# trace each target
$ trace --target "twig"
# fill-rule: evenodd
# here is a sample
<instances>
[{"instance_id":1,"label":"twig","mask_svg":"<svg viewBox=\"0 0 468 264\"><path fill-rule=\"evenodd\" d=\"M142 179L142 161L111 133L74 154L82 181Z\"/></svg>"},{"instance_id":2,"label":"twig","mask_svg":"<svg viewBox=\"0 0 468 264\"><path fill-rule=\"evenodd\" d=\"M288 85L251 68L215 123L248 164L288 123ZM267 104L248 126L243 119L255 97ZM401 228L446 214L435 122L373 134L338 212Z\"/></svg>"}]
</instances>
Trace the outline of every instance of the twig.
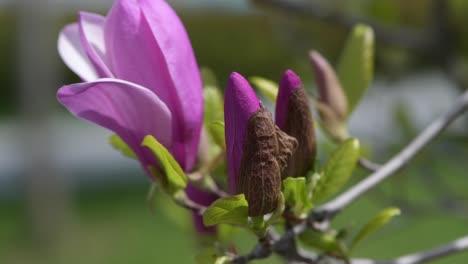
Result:
<instances>
[{"instance_id":1,"label":"twig","mask_svg":"<svg viewBox=\"0 0 468 264\"><path fill-rule=\"evenodd\" d=\"M193 172L187 175L189 179L194 185L199 186L203 189L205 189L210 192L219 196L220 197L225 197L229 195L217 185L210 175L211 172L218 166L220 162L224 159L225 155L224 151L223 150L196 171Z\"/></svg>"},{"instance_id":2,"label":"twig","mask_svg":"<svg viewBox=\"0 0 468 264\"><path fill-rule=\"evenodd\" d=\"M253 2L259 4L268 6L290 12L295 14L310 17L325 22L341 26L346 29L350 29L358 23L363 23L369 25L374 29L376 38L379 42L394 46L420 51L430 51L435 49L439 44L439 40L434 37L434 33L432 29L421 31L410 30L399 27L384 26L370 19L361 17L356 17L342 14L342 13L326 9L315 1L293 0L250 0Z\"/></svg>"},{"instance_id":3,"label":"twig","mask_svg":"<svg viewBox=\"0 0 468 264\"><path fill-rule=\"evenodd\" d=\"M424 263L435 260L442 257L463 251L468 250L468 236L465 236L450 243L446 245L429 250L399 257L393 260L385 261L363 260L353 260L351 264L417 264Z\"/></svg>"},{"instance_id":4,"label":"twig","mask_svg":"<svg viewBox=\"0 0 468 264\"><path fill-rule=\"evenodd\" d=\"M269 257L273 252L272 253L271 244L271 238L267 237L263 239L260 239L259 243L257 244L251 252L246 255L242 255L238 256L235 257L232 262L236 264L243 264L255 259L261 259Z\"/></svg>"},{"instance_id":5,"label":"twig","mask_svg":"<svg viewBox=\"0 0 468 264\"><path fill-rule=\"evenodd\" d=\"M359 161L359 165L363 168L369 171L373 172L378 170L379 168L380 170L381 165L371 161L363 157L360 157Z\"/></svg>"},{"instance_id":6,"label":"twig","mask_svg":"<svg viewBox=\"0 0 468 264\"><path fill-rule=\"evenodd\" d=\"M460 96L449 111L434 121L408 145L400 152L378 170L333 200L314 210L313 216L321 220L333 217L336 213L340 211L362 195L374 187L388 177L394 174L410 161L420 151L430 143L459 116L463 114L468 108L468 91Z\"/></svg>"}]
</instances>

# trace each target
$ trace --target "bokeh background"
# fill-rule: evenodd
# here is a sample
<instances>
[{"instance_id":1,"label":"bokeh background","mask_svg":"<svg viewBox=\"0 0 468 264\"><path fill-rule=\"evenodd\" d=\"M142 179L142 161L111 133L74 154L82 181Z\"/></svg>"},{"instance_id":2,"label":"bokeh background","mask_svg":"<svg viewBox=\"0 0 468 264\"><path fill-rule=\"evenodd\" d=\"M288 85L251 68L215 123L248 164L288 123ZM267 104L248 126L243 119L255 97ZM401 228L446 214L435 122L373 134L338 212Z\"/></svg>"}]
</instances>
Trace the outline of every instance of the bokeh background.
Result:
<instances>
[{"instance_id":1,"label":"bokeh background","mask_svg":"<svg viewBox=\"0 0 468 264\"><path fill-rule=\"evenodd\" d=\"M88 264L109 263L193 263L200 240L195 237L187 213L175 207L163 196L156 197L154 212L149 209L145 199L150 183L135 161L124 158L107 144L109 132L72 117L55 101L55 93L62 85L80 81L60 61L56 49L57 34L63 26L76 20L76 13L81 10L105 14L112 4L110 0L0 0L0 263L10 264L31 263L84 263ZM376 74L371 88L351 119L351 133L362 140L370 158L381 163L389 158L439 114L448 109L459 94L465 89L468 77L468 3L464 0L341 0L303 1L317 6L312 13L281 10L267 5L255 5L246 0L227 1L215 0L169 0L181 17L191 38L199 64L212 69L222 89L230 72L237 71L247 76L261 76L277 80L286 69L293 69L301 76L311 95L315 94L312 72L308 64L307 53L310 49L319 50L334 64L343 47L349 28L327 14L351 17L357 21L369 21L393 32L431 32L417 46L401 45L377 33ZM357 248L355 256L385 259L439 245L468 233L468 126L466 117L457 122L404 170L359 201L339 217L334 224L348 227L353 232L383 207L399 206L404 214ZM241 252L247 252L255 241L251 235L240 231L232 235ZM435 262L441 264L465 264L468 260L466 253ZM323 139L321 151L324 158L331 145ZM357 181L367 173L358 170L353 180ZM413 38L418 34L403 34L404 38ZM446 7L441 14L440 2Z\"/></svg>"}]
</instances>

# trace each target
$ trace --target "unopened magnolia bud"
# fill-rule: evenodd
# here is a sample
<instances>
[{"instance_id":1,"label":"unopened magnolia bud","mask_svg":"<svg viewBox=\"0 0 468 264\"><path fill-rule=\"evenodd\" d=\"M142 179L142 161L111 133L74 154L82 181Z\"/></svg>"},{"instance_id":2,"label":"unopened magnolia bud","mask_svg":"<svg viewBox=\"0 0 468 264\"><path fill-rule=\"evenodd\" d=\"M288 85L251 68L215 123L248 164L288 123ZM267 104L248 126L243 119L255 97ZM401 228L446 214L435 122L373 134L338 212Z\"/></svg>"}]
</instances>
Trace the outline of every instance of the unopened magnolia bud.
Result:
<instances>
[{"instance_id":1,"label":"unopened magnolia bud","mask_svg":"<svg viewBox=\"0 0 468 264\"><path fill-rule=\"evenodd\" d=\"M281 172L287 161L297 146L297 141L278 129L273 122L271 113L262 107L249 118L247 126L243 155L240 165L238 182L237 184L239 193L244 193L249 205L249 216L255 217L270 213L276 208L279 195L281 191Z\"/></svg>"},{"instance_id":2,"label":"unopened magnolia bud","mask_svg":"<svg viewBox=\"0 0 468 264\"><path fill-rule=\"evenodd\" d=\"M334 69L330 65L327 60L323 57L316 51L311 51L309 55L312 66L314 71L319 92L319 101L324 104L328 106L335 114L340 121L345 122L348 114L348 101L340 82Z\"/></svg>"},{"instance_id":3,"label":"unopened magnolia bud","mask_svg":"<svg viewBox=\"0 0 468 264\"><path fill-rule=\"evenodd\" d=\"M346 123L341 120L332 109L325 104L318 102L317 109L319 114L322 121L321 125L322 125L327 134L334 140L338 142L345 140L349 137L346 125Z\"/></svg>"},{"instance_id":4,"label":"unopened magnolia bud","mask_svg":"<svg viewBox=\"0 0 468 264\"><path fill-rule=\"evenodd\" d=\"M276 123L282 131L286 132L290 136L294 137L299 142L298 147L294 153L289 159L287 165L282 174L284 178L291 176L294 177L305 176L309 170L313 169L316 153L316 139L311 110L309 102L309 98L298 76L292 70L287 70L280 81L279 91L276 108Z\"/></svg>"}]
</instances>

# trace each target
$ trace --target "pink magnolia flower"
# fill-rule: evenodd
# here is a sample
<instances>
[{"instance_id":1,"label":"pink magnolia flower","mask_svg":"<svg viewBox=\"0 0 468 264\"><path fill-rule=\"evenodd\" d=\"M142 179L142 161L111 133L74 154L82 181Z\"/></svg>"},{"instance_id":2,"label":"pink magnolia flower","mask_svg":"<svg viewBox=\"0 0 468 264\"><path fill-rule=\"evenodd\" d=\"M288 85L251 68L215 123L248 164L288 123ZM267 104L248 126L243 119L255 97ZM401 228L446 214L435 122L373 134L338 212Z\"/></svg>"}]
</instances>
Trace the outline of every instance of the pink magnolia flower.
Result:
<instances>
[{"instance_id":1,"label":"pink magnolia flower","mask_svg":"<svg viewBox=\"0 0 468 264\"><path fill-rule=\"evenodd\" d=\"M115 132L128 144L138 157L145 169L150 165L155 165L156 161L150 151L140 146L145 135L152 135L168 148L185 171L190 171L195 164L202 125L203 104L202 97L202 84L199 70L189 38L183 25L173 9L164 0L116 0L106 17L96 14L81 12L77 23L66 26L60 34L58 45L59 52L66 65L83 79L83 83L63 86L57 93L58 100L73 114Z\"/></svg>"}]
</instances>

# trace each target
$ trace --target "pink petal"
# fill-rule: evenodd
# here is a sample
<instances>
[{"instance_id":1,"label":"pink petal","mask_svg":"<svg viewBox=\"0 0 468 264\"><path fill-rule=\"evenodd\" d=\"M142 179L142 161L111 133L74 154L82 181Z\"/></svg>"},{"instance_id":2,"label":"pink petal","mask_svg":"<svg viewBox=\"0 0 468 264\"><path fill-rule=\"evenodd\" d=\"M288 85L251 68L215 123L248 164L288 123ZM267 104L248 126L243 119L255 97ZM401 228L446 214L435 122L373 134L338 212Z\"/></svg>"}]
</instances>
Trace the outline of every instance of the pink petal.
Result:
<instances>
[{"instance_id":1,"label":"pink petal","mask_svg":"<svg viewBox=\"0 0 468 264\"><path fill-rule=\"evenodd\" d=\"M302 83L299 77L291 70L287 70L283 75L281 79L279 84L279 88L275 112L275 118L276 124L280 129L284 129L285 123L286 123L288 104L289 99L294 90L300 87L302 87Z\"/></svg>"},{"instance_id":2,"label":"pink petal","mask_svg":"<svg viewBox=\"0 0 468 264\"><path fill-rule=\"evenodd\" d=\"M150 165L155 165L155 160L150 151L145 148L141 147L141 142L146 135L152 135L156 138L165 146L170 149L171 147L171 115L166 105L153 93L148 89L132 83L115 79L100 79L94 82L76 84L64 86L57 92L57 98L70 112L79 117L111 130L117 134L129 145L139 158L145 169Z\"/></svg>"},{"instance_id":3,"label":"pink petal","mask_svg":"<svg viewBox=\"0 0 468 264\"><path fill-rule=\"evenodd\" d=\"M203 109L202 98L202 86L200 74L188 36L182 23L175 13L165 1L159 0L117 0L107 17L105 28L105 41L110 65L116 77L144 86L151 90L169 107L174 121L173 128L174 155L186 171L190 170L195 163L201 130Z\"/></svg>"},{"instance_id":4,"label":"pink petal","mask_svg":"<svg viewBox=\"0 0 468 264\"><path fill-rule=\"evenodd\" d=\"M231 193L236 193L236 186L240 164L242 159L244 145L245 141L247 125L249 119L256 111L260 109L260 102L254 91L246 79L241 75L237 73L232 73L228 81L225 93L225 104L224 108L225 114L225 124L226 150L229 181L229 185Z\"/></svg>"},{"instance_id":5,"label":"pink petal","mask_svg":"<svg viewBox=\"0 0 468 264\"><path fill-rule=\"evenodd\" d=\"M186 189L186 193L189 198L196 203L207 207L219 198L218 196L208 192L203 191L189 184ZM208 227L204 225L202 215L199 214L199 212L193 211L192 213L193 217L194 225L196 229L199 233L212 233L216 232L216 227Z\"/></svg>"},{"instance_id":6,"label":"pink petal","mask_svg":"<svg viewBox=\"0 0 468 264\"><path fill-rule=\"evenodd\" d=\"M108 78L113 77L111 71L107 65L106 58L106 54L104 38L104 31L105 17L97 14L83 12L79 12L79 20L78 22L81 42L84 49L88 57L98 73L100 78Z\"/></svg>"},{"instance_id":7,"label":"pink petal","mask_svg":"<svg viewBox=\"0 0 468 264\"><path fill-rule=\"evenodd\" d=\"M84 81L92 81L98 79L98 74L90 60L89 60L80 40L79 26L76 22L75 24L71 24L65 27L60 33L58 41L58 48L59 54L62 59L67 66Z\"/></svg>"}]
</instances>

